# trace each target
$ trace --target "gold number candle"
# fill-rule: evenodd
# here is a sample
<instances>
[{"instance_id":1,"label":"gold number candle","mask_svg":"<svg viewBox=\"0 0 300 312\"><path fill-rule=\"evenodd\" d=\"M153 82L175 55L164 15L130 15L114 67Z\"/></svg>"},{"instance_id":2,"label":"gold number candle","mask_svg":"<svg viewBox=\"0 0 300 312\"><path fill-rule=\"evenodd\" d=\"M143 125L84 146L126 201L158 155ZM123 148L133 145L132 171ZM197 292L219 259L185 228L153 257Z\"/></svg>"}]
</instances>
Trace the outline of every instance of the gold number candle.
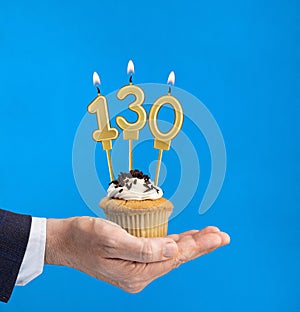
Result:
<instances>
[{"instance_id":1,"label":"gold number candle","mask_svg":"<svg viewBox=\"0 0 300 312\"><path fill-rule=\"evenodd\" d=\"M101 95L99 87L100 83L100 79L97 73L94 71L93 78L93 82L96 87L98 91L97 97L89 104L88 108L88 112L92 114L96 114L97 121L98 125L98 129L94 131L92 136L95 141L102 143L102 147L106 152L109 171L111 181L113 181L114 177L111 156L110 151L112 148L112 141L118 137L118 130L111 127L110 122L108 110L106 96Z\"/></svg>"},{"instance_id":2,"label":"gold number candle","mask_svg":"<svg viewBox=\"0 0 300 312\"><path fill-rule=\"evenodd\" d=\"M176 136L182 127L183 121L183 112L181 104L177 98L171 95L171 87L169 86L168 94L160 97L154 102L151 108L149 116L149 124L150 130L155 139L154 140L154 148L159 149L158 161L156 171L155 181L155 185L159 184L158 183L159 175L161 163L163 150L170 150L171 140L176 137ZM172 128L167 132L161 132L158 127L157 121L157 117L159 110L166 104L170 104L175 112L175 119ZM169 74L168 83L174 85L175 81L175 75L173 71Z\"/></svg>"},{"instance_id":3,"label":"gold number candle","mask_svg":"<svg viewBox=\"0 0 300 312\"><path fill-rule=\"evenodd\" d=\"M134 95L135 98L134 101L129 104L128 108L136 113L138 117L136 121L132 123L127 121L124 117L119 116L116 118L116 122L123 131L123 136L124 140L129 140L129 170L133 170L132 143L133 140L138 140L139 136L139 131L145 126L147 119L147 115L145 110L142 105L144 102L145 98L143 90L139 87L132 84L132 73L134 73L134 66L131 60L128 62L127 73L131 74L130 79L130 83L119 90L117 94L117 99L121 100L125 99L128 95Z\"/></svg>"}]
</instances>

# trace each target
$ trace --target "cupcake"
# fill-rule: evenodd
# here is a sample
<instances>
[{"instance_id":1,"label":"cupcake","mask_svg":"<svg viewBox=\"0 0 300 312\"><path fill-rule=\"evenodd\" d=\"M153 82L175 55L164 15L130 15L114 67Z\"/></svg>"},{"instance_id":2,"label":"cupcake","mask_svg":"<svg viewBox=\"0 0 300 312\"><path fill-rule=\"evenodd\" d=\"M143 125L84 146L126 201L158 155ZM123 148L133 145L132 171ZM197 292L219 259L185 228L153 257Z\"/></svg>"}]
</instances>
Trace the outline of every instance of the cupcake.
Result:
<instances>
[{"instance_id":1,"label":"cupcake","mask_svg":"<svg viewBox=\"0 0 300 312\"><path fill-rule=\"evenodd\" d=\"M173 204L168 200L162 197L164 192L158 187L154 185L149 176L138 170L131 170L129 174L121 172L118 176L117 180L111 182L107 191L107 196L100 201L99 206L103 209L107 219L118 224L128 232L133 235L139 237L162 237L167 236L168 220L173 208Z\"/></svg>"}]
</instances>

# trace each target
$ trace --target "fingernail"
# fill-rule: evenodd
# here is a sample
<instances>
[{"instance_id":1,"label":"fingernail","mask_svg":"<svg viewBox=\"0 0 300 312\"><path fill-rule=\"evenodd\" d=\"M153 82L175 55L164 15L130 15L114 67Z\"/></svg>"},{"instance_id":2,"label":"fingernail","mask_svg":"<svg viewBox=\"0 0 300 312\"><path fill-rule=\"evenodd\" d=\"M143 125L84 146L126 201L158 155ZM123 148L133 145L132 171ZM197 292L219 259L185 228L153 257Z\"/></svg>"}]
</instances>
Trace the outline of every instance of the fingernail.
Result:
<instances>
[{"instance_id":1,"label":"fingernail","mask_svg":"<svg viewBox=\"0 0 300 312\"><path fill-rule=\"evenodd\" d=\"M220 229L218 227L214 226L208 226L207 229L208 229L212 232L220 232Z\"/></svg>"},{"instance_id":2,"label":"fingernail","mask_svg":"<svg viewBox=\"0 0 300 312\"><path fill-rule=\"evenodd\" d=\"M223 232L222 231L223 235L223 238L222 243L225 244L230 244L231 239L229 235L227 233Z\"/></svg>"},{"instance_id":3,"label":"fingernail","mask_svg":"<svg viewBox=\"0 0 300 312\"><path fill-rule=\"evenodd\" d=\"M175 256L177 253L177 247L176 243L170 242L166 244L165 244L163 252L163 256L169 258Z\"/></svg>"}]
</instances>

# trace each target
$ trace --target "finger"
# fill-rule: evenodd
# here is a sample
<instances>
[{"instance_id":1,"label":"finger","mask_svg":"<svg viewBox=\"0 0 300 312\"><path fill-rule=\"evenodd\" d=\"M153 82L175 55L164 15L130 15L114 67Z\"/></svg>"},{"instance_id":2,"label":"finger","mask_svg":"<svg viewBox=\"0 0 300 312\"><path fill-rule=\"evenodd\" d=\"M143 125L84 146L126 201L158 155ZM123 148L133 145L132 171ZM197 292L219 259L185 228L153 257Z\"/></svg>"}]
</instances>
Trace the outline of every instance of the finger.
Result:
<instances>
[{"instance_id":1,"label":"finger","mask_svg":"<svg viewBox=\"0 0 300 312\"><path fill-rule=\"evenodd\" d=\"M116 223L106 219L101 219L101 222L103 222L116 227L119 228L121 228L121 226Z\"/></svg>"},{"instance_id":2,"label":"finger","mask_svg":"<svg viewBox=\"0 0 300 312\"><path fill-rule=\"evenodd\" d=\"M185 236L193 234L200 232L203 234L205 233L216 232L220 232L220 229L215 226L207 226L207 227L201 230L191 230L178 234L172 234L167 236L172 239L176 242L180 240L179 239Z\"/></svg>"},{"instance_id":3,"label":"finger","mask_svg":"<svg viewBox=\"0 0 300 312\"><path fill-rule=\"evenodd\" d=\"M178 253L178 248L176 244L173 239L169 238L138 238L131 235L122 231L121 236L117 240L117 245L110 249L109 255L107 255L107 258L115 258L132 261L146 263L162 261L175 257Z\"/></svg>"},{"instance_id":4,"label":"finger","mask_svg":"<svg viewBox=\"0 0 300 312\"><path fill-rule=\"evenodd\" d=\"M203 233L201 234L210 233L220 232L220 229L218 227L214 226L208 226L206 227L199 232Z\"/></svg>"},{"instance_id":5,"label":"finger","mask_svg":"<svg viewBox=\"0 0 300 312\"><path fill-rule=\"evenodd\" d=\"M191 235L186 235L177 243L179 248L179 254L177 258L161 262L151 263L147 264L140 277L144 280L145 285L149 283L155 279L167 273L175 267L179 266L181 264L194 259L210 252L217 248L222 246L229 242L229 235L223 232L206 233L202 233L198 232Z\"/></svg>"},{"instance_id":6,"label":"finger","mask_svg":"<svg viewBox=\"0 0 300 312\"><path fill-rule=\"evenodd\" d=\"M224 232L221 232L222 236L222 245L220 246L224 246L231 243L230 242L231 239L228 233Z\"/></svg>"},{"instance_id":7,"label":"finger","mask_svg":"<svg viewBox=\"0 0 300 312\"><path fill-rule=\"evenodd\" d=\"M179 241L179 240L181 237L193 234L199 232L199 230L191 230L178 234L172 234L167 236L167 237L172 239L176 242Z\"/></svg>"},{"instance_id":8,"label":"finger","mask_svg":"<svg viewBox=\"0 0 300 312\"><path fill-rule=\"evenodd\" d=\"M186 236L181 239L177 242L179 250L178 262L180 263L184 262L189 261L214 250L219 247L226 245L230 242L230 238L228 234L223 232L217 232L203 233L199 232L192 235Z\"/></svg>"},{"instance_id":9,"label":"finger","mask_svg":"<svg viewBox=\"0 0 300 312\"><path fill-rule=\"evenodd\" d=\"M163 261L178 255L178 248L176 243L172 239L167 237L163 238L138 238L131 235L121 228L99 219L97 224L101 238L101 252L104 257L109 259L113 258L146 263L150 262Z\"/></svg>"}]
</instances>

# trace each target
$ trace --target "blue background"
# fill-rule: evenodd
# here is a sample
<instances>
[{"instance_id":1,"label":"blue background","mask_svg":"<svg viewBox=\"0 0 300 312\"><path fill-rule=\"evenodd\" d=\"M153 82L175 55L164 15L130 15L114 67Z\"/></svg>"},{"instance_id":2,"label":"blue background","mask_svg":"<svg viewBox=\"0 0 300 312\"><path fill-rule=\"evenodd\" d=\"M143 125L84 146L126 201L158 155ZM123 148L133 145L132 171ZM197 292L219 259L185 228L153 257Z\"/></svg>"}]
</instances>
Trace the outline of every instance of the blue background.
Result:
<instances>
[{"instance_id":1,"label":"blue background","mask_svg":"<svg viewBox=\"0 0 300 312\"><path fill-rule=\"evenodd\" d=\"M77 215L93 215L79 196L72 174L72 145L75 132L89 102L96 95L91 83L92 72L96 70L102 75L103 93L109 93L127 82L126 69L127 62L131 57L136 65L135 81L164 83L170 70L176 70L176 85L192 93L203 101L214 115L224 135L228 158L227 175L221 194L211 210L203 216L197 214L198 207L191 205L179 216L170 222L170 233L214 224L231 234L231 245L185 265L154 282L140 294L131 295L102 282L68 268L46 266L44 274L25 287L16 288L9 304L0 306L0 311L116 311L121 310L156 311L300 311L299 267L300 218L299 201L299 116L300 30L298 1L234 0L149 2L131 1L2 1L0 7L0 207L18 212L41 216L62 218Z\"/></svg>"}]
</instances>

